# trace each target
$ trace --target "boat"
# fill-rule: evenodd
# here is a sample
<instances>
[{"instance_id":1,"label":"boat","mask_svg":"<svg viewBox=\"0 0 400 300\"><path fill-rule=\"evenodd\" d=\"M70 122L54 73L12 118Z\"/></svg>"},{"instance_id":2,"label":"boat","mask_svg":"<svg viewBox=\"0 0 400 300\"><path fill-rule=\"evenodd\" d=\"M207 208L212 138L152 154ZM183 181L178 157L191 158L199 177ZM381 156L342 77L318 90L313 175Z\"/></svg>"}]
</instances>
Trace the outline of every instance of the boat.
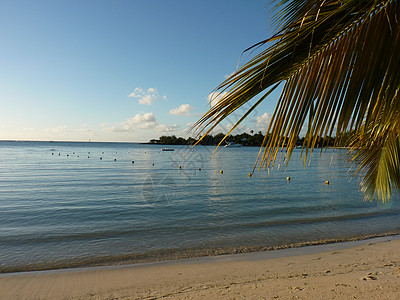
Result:
<instances>
[{"instance_id":1,"label":"boat","mask_svg":"<svg viewBox=\"0 0 400 300\"><path fill-rule=\"evenodd\" d=\"M165 147L166 148L162 148L161 151L174 151L174 149Z\"/></svg>"},{"instance_id":2,"label":"boat","mask_svg":"<svg viewBox=\"0 0 400 300\"><path fill-rule=\"evenodd\" d=\"M240 147L243 145L239 144L232 142L227 142L225 146L223 147Z\"/></svg>"}]
</instances>

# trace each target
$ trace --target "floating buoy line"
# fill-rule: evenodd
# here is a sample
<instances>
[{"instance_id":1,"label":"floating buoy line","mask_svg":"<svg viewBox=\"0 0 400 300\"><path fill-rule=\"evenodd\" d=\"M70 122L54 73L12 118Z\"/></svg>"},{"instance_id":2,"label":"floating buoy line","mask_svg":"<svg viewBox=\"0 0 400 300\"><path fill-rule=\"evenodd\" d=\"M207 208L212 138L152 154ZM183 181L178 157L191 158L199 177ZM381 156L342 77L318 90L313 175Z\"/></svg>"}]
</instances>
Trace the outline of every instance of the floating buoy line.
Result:
<instances>
[{"instance_id":1,"label":"floating buoy line","mask_svg":"<svg viewBox=\"0 0 400 300\"><path fill-rule=\"evenodd\" d=\"M291 181L291 177L287 175L286 179L287 183ZM326 180L324 181L325 185L329 185L330 184L330 180ZM248 173L248 177L250 178L254 175L252 173ZM219 173L222 174L225 172L223 170L219 170ZM87 152L89 154L87 157L89 160L91 152ZM182 165L178 165L178 169L182 169ZM99 160L103 160L103 156L101 156L100 155ZM51 155L55 156L55 152L51 152ZM58 152L58 156L61 156L61 152ZM66 157L70 157L70 154L66 154ZM115 162L118 160L115 158L112 160ZM130 162L133 164L136 162L133 160ZM198 171L201 171L202 169L203 168L198 168ZM75 153L77 152L72 152L73 155L77 154ZM81 156L77 155L75 156L78 158ZM152 166L155 166L155 163L152 163ZM104 156L104 152L100 152L103 154ZM118 154L118 152L115 152L115 154ZM147 154L147 152L144 152L144 154ZM130 154L130 152L127 153Z\"/></svg>"}]
</instances>

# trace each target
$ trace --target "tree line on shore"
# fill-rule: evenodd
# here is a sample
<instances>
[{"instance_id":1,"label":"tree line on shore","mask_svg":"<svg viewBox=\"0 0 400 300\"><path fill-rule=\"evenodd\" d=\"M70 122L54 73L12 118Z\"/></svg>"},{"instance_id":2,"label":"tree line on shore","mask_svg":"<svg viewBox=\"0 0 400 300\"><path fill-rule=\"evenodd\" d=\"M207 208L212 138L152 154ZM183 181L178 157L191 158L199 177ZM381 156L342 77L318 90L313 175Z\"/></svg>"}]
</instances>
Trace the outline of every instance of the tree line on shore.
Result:
<instances>
[{"instance_id":1,"label":"tree line on shore","mask_svg":"<svg viewBox=\"0 0 400 300\"><path fill-rule=\"evenodd\" d=\"M223 144L229 143L233 143L240 144L243 146L261 146L265 136L264 136L261 131L255 133L251 130L250 133L244 133L233 135L229 135L225 140ZM195 144L198 140L194 138L190 137L189 138L177 137L175 135L169 136L162 135L159 139L154 139L150 140L149 144L174 145L190 145ZM207 135L198 143L201 145L210 145L217 146L226 135L222 133L219 133L215 135ZM319 140L317 147L323 146L333 147L335 142L335 137L329 137L323 138L322 136ZM296 145L302 146L304 141L304 137L300 138L300 136L297 140ZM346 144L346 141L342 139L340 145L335 146L341 146Z\"/></svg>"}]
</instances>

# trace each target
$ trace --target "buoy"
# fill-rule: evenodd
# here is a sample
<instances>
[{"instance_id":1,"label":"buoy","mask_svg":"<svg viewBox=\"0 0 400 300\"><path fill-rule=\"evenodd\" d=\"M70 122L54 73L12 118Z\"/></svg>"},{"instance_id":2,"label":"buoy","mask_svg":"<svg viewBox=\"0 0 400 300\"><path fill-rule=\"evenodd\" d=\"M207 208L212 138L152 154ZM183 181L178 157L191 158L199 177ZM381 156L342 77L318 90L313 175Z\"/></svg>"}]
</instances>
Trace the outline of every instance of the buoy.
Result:
<instances>
[{"instance_id":1,"label":"buoy","mask_svg":"<svg viewBox=\"0 0 400 300\"><path fill-rule=\"evenodd\" d=\"M249 173L248 176L251 177L252 175L253 174Z\"/></svg>"},{"instance_id":2,"label":"buoy","mask_svg":"<svg viewBox=\"0 0 400 300\"><path fill-rule=\"evenodd\" d=\"M329 185L329 181L325 181L325 184L328 185Z\"/></svg>"},{"instance_id":3,"label":"buoy","mask_svg":"<svg viewBox=\"0 0 400 300\"><path fill-rule=\"evenodd\" d=\"M90 158L89 155L88 158Z\"/></svg>"},{"instance_id":4,"label":"buoy","mask_svg":"<svg viewBox=\"0 0 400 300\"><path fill-rule=\"evenodd\" d=\"M54 153L51 154L54 155Z\"/></svg>"},{"instance_id":5,"label":"buoy","mask_svg":"<svg viewBox=\"0 0 400 300\"><path fill-rule=\"evenodd\" d=\"M178 168L181 169L182 167L183 166L179 165Z\"/></svg>"},{"instance_id":6,"label":"buoy","mask_svg":"<svg viewBox=\"0 0 400 300\"><path fill-rule=\"evenodd\" d=\"M116 159L113 160L116 161Z\"/></svg>"},{"instance_id":7,"label":"buoy","mask_svg":"<svg viewBox=\"0 0 400 300\"><path fill-rule=\"evenodd\" d=\"M154 166L154 162L152 165Z\"/></svg>"},{"instance_id":8,"label":"buoy","mask_svg":"<svg viewBox=\"0 0 400 300\"><path fill-rule=\"evenodd\" d=\"M220 173L223 174L223 170L220 170Z\"/></svg>"},{"instance_id":9,"label":"buoy","mask_svg":"<svg viewBox=\"0 0 400 300\"><path fill-rule=\"evenodd\" d=\"M69 157L69 154L65 155L68 157Z\"/></svg>"},{"instance_id":10,"label":"buoy","mask_svg":"<svg viewBox=\"0 0 400 300\"><path fill-rule=\"evenodd\" d=\"M102 160L102 157L100 157L100 160Z\"/></svg>"},{"instance_id":11,"label":"buoy","mask_svg":"<svg viewBox=\"0 0 400 300\"><path fill-rule=\"evenodd\" d=\"M289 177L287 177L287 181L290 181L291 178Z\"/></svg>"},{"instance_id":12,"label":"buoy","mask_svg":"<svg viewBox=\"0 0 400 300\"><path fill-rule=\"evenodd\" d=\"M134 163L134 161L131 162Z\"/></svg>"},{"instance_id":13,"label":"buoy","mask_svg":"<svg viewBox=\"0 0 400 300\"><path fill-rule=\"evenodd\" d=\"M197 169L200 171L201 171L201 168Z\"/></svg>"}]
</instances>

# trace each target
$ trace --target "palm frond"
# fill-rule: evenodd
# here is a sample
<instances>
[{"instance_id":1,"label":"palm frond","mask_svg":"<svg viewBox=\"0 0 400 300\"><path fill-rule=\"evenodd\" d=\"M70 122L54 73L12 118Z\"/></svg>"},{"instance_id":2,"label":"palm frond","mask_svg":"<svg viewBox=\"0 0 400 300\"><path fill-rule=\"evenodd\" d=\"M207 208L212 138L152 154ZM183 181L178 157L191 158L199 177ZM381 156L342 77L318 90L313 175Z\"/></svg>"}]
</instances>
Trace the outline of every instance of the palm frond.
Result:
<instances>
[{"instance_id":1,"label":"palm frond","mask_svg":"<svg viewBox=\"0 0 400 300\"><path fill-rule=\"evenodd\" d=\"M302 127L308 122L308 129L303 146L305 163L322 136L324 138L335 134L337 145L345 133L353 129L360 141L351 145L359 150L356 155L367 175L362 183L366 198L376 197L385 201L390 198L392 188L385 188L375 180L368 180L373 169L387 167L388 151L394 151L392 143L388 143L399 136L400 103L399 99L400 79L400 5L398 0L377 1L369 0L318 1L308 0L288 0L282 2L283 6L275 22L281 26L273 37L255 45L269 45L217 88L217 93L226 92L225 96L194 125L204 131L208 128L213 128L233 112L255 97L268 94L274 86L282 82L285 84L267 132L269 139L265 140L263 153L258 163L266 168L273 166L278 153L287 145L287 160L289 160ZM367 152L383 158L369 162ZM381 140L373 146L373 150L368 142ZM388 176L390 183L394 180L394 176Z\"/></svg>"},{"instance_id":2,"label":"palm frond","mask_svg":"<svg viewBox=\"0 0 400 300\"><path fill-rule=\"evenodd\" d=\"M355 150L355 154L352 159L354 161L358 161L358 172L363 172L364 177L362 183L362 190L365 194L367 200L373 200L375 196L385 202L389 200L392 193L393 187L397 190L400 188L400 141L399 136L391 135L383 142L381 147L376 147L362 148Z\"/></svg>"}]
</instances>

